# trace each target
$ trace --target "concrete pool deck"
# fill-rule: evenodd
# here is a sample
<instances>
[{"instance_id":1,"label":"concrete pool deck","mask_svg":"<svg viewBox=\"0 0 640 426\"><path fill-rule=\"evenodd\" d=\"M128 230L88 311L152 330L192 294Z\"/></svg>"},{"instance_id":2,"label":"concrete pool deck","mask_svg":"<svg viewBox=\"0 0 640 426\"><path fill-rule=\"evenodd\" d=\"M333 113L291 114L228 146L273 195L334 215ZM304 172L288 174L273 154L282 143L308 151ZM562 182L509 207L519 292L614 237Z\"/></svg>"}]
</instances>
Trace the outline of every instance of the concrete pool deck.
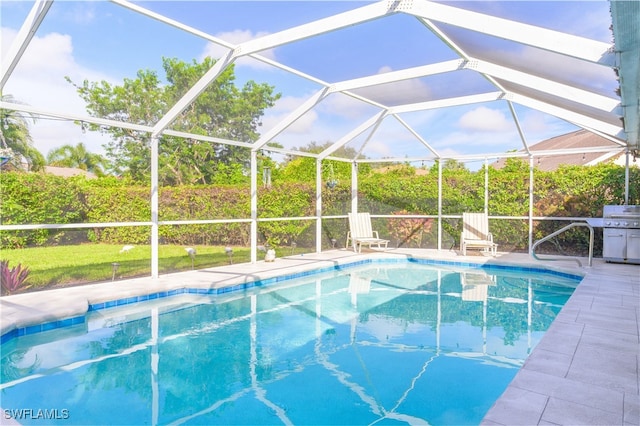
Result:
<instances>
[{"instance_id":1,"label":"concrete pool deck","mask_svg":"<svg viewBox=\"0 0 640 426\"><path fill-rule=\"evenodd\" d=\"M509 386L485 416L482 425L578 424L583 425L640 425L640 265L609 264L595 258L592 267L580 267L573 261L535 261L525 254L501 253L495 258L480 256L460 256L454 251L391 249L383 253L371 251L361 254L345 250L338 250L280 258L271 263L242 264L164 275L156 280L146 277L2 297L0 301L0 335L26 327L85 315L90 304L137 297L151 293L181 289L186 287L200 289L222 288L283 275L359 261L372 255L384 257L409 256L450 261L478 263L493 262L518 266L544 267L585 276L576 290Z\"/></svg>"}]
</instances>

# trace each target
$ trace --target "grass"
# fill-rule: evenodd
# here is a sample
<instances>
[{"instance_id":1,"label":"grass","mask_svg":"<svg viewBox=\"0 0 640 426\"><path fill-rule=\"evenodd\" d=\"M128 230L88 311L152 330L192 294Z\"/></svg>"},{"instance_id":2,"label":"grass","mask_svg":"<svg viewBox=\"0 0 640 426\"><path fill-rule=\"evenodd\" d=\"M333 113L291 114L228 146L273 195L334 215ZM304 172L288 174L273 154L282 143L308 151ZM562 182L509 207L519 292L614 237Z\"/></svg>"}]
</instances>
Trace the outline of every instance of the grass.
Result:
<instances>
[{"instance_id":1,"label":"grass","mask_svg":"<svg viewBox=\"0 0 640 426\"><path fill-rule=\"evenodd\" d=\"M8 260L11 267L21 264L29 268L30 272L23 291L67 286L141 276L148 276L151 272L150 268L151 250L150 246L140 245L125 253L119 253L123 245L93 244L41 247L10 250L3 249L0 258ZM192 261L184 246L170 245L161 245L159 249L159 270L161 274L192 269ZM193 261L193 269L199 269L230 264L224 247L208 246L192 246L198 251ZM246 248L233 248L233 263L244 263L250 261L250 250ZM119 264L114 278L114 263Z\"/></svg>"}]
</instances>

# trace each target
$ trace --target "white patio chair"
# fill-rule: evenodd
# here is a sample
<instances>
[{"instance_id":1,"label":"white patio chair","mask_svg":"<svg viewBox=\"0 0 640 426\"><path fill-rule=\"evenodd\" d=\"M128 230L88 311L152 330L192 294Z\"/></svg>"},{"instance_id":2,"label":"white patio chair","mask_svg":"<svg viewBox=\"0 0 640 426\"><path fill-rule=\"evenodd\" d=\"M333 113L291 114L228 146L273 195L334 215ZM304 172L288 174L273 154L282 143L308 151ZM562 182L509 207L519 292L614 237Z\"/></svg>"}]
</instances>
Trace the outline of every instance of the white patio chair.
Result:
<instances>
[{"instance_id":1,"label":"white patio chair","mask_svg":"<svg viewBox=\"0 0 640 426\"><path fill-rule=\"evenodd\" d=\"M349 219L350 230L347 235L346 247L352 246L355 252L361 253L362 245L366 245L370 247L373 245L377 245L377 247L386 249L389 242L389 240L381 239L377 231L373 231L372 228L370 214L365 212L366 213L348 213Z\"/></svg>"},{"instance_id":2,"label":"white patio chair","mask_svg":"<svg viewBox=\"0 0 640 426\"><path fill-rule=\"evenodd\" d=\"M483 271L470 271L466 272L460 272L460 276L462 287L462 301L487 301L488 295L488 287L496 285L497 276L487 274Z\"/></svg>"},{"instance_id":3,"label":"white patio chair","mask_svg":"<svg viewBox=\"0 0 640 426\"><path fill-rule=\"evenodd\" d=\"M489 232L488 217L486 213L463 213L463 230L461 234L460 247L463 255L466 255L466 250L469 248L477 248L482 249L485 251L489 250L492 255L496 257L497 251L497 245L493 241L493 235Z\"/></svg>"}]
</instances>

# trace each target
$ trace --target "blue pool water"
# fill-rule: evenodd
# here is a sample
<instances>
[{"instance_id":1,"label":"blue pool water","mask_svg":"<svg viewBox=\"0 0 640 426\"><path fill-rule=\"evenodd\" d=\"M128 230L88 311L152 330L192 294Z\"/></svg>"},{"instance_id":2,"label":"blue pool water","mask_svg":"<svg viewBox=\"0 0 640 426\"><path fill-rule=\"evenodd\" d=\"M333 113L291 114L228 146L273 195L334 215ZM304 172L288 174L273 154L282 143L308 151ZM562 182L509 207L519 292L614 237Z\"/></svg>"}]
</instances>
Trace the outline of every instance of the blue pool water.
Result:
<instances>
[{"instance_id":1,"label":"blue pool water","mask_svg":"<svg viewBox=\"0 0 640 426\"><path fill-rule=\"evenodd\" d=\"M374 264L303 277L269 286L215 296L182 295L89 313L82 324L15 338L2 345L0 394L3 419L14 418L24 424L340 424L478 424L506 387L576 287L578 278L528 272L521 269L465 269L405 263L397 264Z\"/></svg>"}]
</instances>

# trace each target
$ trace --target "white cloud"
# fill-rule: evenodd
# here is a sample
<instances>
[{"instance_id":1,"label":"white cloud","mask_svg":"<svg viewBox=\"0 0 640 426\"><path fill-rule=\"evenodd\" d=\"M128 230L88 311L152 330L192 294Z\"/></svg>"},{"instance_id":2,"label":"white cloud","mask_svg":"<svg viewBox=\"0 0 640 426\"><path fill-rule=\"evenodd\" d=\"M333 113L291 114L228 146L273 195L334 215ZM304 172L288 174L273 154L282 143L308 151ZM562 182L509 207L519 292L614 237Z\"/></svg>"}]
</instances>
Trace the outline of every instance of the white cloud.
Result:
<instances>
[{"instance_id":1,"label":"white cloud","mask_svg":"<svg viewBox=\"0 0 640 426\"><path fill-rule=\"evenodd\" d=\"M297 119L288 129L290 132L298 134L304 134L310 132L313 128L318 119L317 114L313 111L308 111L307 113Z\"/></svg>"},{"instance_id":2,"label":"white cloud","mask_svg":"<svg viewBox=\"0 0 640 426\"><path fill-rule=\"evenodd\" d=\"M538 111L531 110L521 117L521 126L525 134L547 133L554 130L554 124L549 122L558 120Z\"/></svg>"},{"instance_id":3,"label":"white cloud","mask_svg":"<svg viewBox=\"0 0 640 426\"><path fill-rule=\"evenodd\" d=\"M57 33L50 33L42 37L35 37L25 52L13 74L12 79L30 79L35 82L39 79L46 79L48 84L63 78L63 73L78 67L73 58L73 49L70 36ZM15 32L3 28L2 32L3 40L7 38L12 40L15 36Z\"/></svg>"},{"instance_id":4,"label":"white cloud","mask_svg":"<svg viewBox=\"0 0 640 426\"><path fill-rule=\"evenodd\" d=\"M459 120L458 125L464 129L473 131L496 132L511 130L514 126L511 120L508 120L501 111L500 111L482 106L465 113Z\"/></svg>"},{"instance_id":5,"label":"white cloud","mask_svg":"<svg viewBox=\"0 0 640 426\"><path fill-rule=\"evenodd\" d=\"M454 157L453 158L461 156L466 154L466 152L465 152L451 148L444 148L442 149L437 151L440 156L448 158Z\"/></svg>"},{"instance_id":6,"label":"white cloud","mask_svg":"<svg viewBox=\"0 0 640 426\"><path fill-rule=\"evenodd\" d=\"M369 158L388 158L394 156L394 154L390 148L391 148L388 140L385 141L381 140L370 140L366 145L363 150L364 155Z\"/></svg>"},{"instance_id":7,"label":"white cloud","mask_svg":"<svg viewBox=\"0 0 640 426\"><path fill-rule=\"evenodd\" d=\"M106 80L115 81L101 72L83 67L76 62L73 53L73 44L71 36L58 33L50 33L40 37L35 36L16 67L4 88L3 93L12 95L16 100L35 108L77 115L87 115L84 102L79 97L74 87L63 78L68 75L73 81L80 83L85 79L92 81ZM52 149L63 145L83 142L91 152L103 152L101 145L106 142L106 137L88 132L85 136L80 132L77 125L69 121L56 121L44 118L31 125L30 130L36 148L45 155ZM14 29L0 28L2 39L2 51L7 52L17 33Z\"/></svg>"},{"instance_id":8,"label":"white cloud","mask_svg":"<svg viewBox=\"0 0 640 426\"><path fill-rule=\"evenodd\" d=\"M271 129L285 119L307 99L289 96L286 96L279 99L274 106L266 112L263 121L262 131L263 133ZM311 132L318 118L317 112L311 110L294 122L291 126L286 129L286 132L294 133L300 135Z\"/></svg>"}]
</instances>

